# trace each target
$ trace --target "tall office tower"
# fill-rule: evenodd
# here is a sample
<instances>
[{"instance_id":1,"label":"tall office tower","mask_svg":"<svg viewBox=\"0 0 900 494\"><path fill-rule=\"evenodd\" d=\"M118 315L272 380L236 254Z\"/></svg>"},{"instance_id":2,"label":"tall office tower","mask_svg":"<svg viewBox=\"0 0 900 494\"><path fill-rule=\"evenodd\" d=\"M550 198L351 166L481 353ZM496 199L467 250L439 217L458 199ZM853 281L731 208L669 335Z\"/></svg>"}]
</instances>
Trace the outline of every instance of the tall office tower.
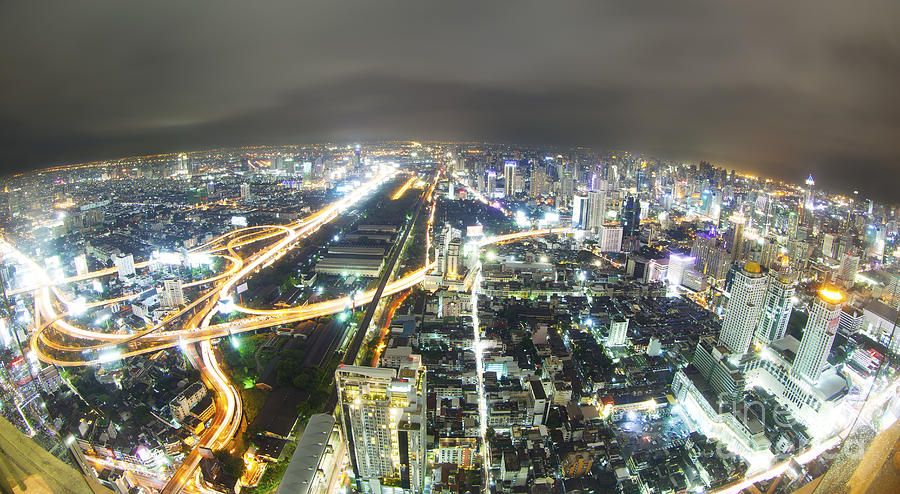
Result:
<instances>
[{"instance_id":1,"label":"tall office tower","mask_svg":"<svg viewBox=\"0 0 900 494\"><path fill-rule=\"evenodd\" d=\"M609 328L609 335L605 345L610 346L621 346L626 344L627 340L627 329L629 324L629 320L623 316L619 315L610 319Z\"/></svg>"},{"instance_id":2,"label":"tall office tower","mask_svg":"<svg viewBox=\"0 0 900 494\"><path fill-rule=\"evenodd\" d=\"M792 365L792 371L812 382L818 381L823 367L829 355L839 324L843 300L843 296L839 291L823 287L818 293L811 305L808 320L800 344L799 349Z\"/></svg>"},{"instance_id":3,"label":"tall office tower","mask_svg":"<svg viewBox=\"0 0 900 494\"><path fill-rule=\"evenodd\" d=\"M588 192L588 208L587 223L584 229L599 229L603 223L605 215L606 193L605 189L599 188L600 189ZM601 185L606 183L601 181Z\"/></svg>"},{"instance_id":4,"label":"tall office tower","mask_svg":"<svg viewBox=\"0 0 900 494\"><path fill-rule=\"evenodd\" d=\"M774 270L769 273L763 306L758 325L757 324L755 335L756 340L766 344L779 339L785 336L787 325L792 312L792 299L796 290L796 282L788 275Z\"/></svg>"},{"instance_id":5,"label":"tall office tower","mask_svg":"<svg viewBox=\"0 0 900 494\"><path fill-rule=\"evenodd\" d=\"M244 183L240 185L240 196L241 198L245 198L249 197L250 193L250 188L249 184Z\"/></svg>"},{"instance_id":6,"label":"tall office tower","mask_svg":"<svg viewBox=\"0 0 900 494\"><path fill-rule=\"evenodd\" d=\"M760 255L759 262L762 267L767 268L772 268L777 262L778 258L779 246L777 240L774 236L769 236L764 239L763 244L760 250Z\"/></svg>"},{"instance_id":7,"label":"tall office tower","mask_svg":"<svg viewBox=\"0 0 900 494\"><path fill-rule=\"evenodd\" d=\"M181 279L175 278L164 279L160 300L162 306L168 308L184 305L185 302L183 290L183 285Z\"/></svg>"},{"instance_id":8,"label":"tall office tower","mask_svg":"<svg viewBox=\"0 0 900 494\"><path fill-rule=\"evenodd\" d=\"M734 263L742 260L743 256L744 230L746 219L741 213L737 213L731 216L730 220L732 224L731 243L729 247L731 252L731 262Z\"/></svg>"},{"instance_id":9,"label":"tall office tower","mask_svg":"<svg viewBox=\"0 0 900 494\"><path fill-rule=\"evenodd\" d=\"M424 491L426 458L425 454L426 432L426 370L419 355L413 355L397 369L340 365L335 374L343 434L357 481L366 485L357 487L370 492L382 492L382 486L400 486L404 493L419 494Z\"/></svg>"},{"instance_id":10,"label":"tall office tower","mask_svg":"<svg viewBox=\"0 0 900 494\"><path fill-rule=\"evenodd\" d=\"M629 196L626 200L623 209L622 218L621 222L623 227L623 236L630 237L635 235L639 232L641 203L633 196Z\"/></svg>"},{"instance_id":11,"label":"tall office tower","mask_svg":"<svg viewBox=\"0 0 900 494\"><path fill-rule=\"evenodd\" d=\"M86 256L84 253L77 255L74 259L74 263L76 271L76 274L80 276L86 274L88 271L88 266Z\"/></svg>"},{"instance_id":12,"label":"tall office tower","mask_svg":"<svg viewBox=\"0 0 900 494\"><path fill-rule=\"evenodd\" d=\"M586 229L588 220L589 208L588 196L575 195L573 201L572 226L576 228Z\"/></svg>"},{"instance_id":13,"label":"tall office tower","mask_svg":"<svg viewBox=\"0 0 900 494\"><path fill-rule=\"evenodd\" d=\"M736 273L732 284L730 300L727 305L718 343L727 347L732 353L743 354L748 351L761 313L766 292L767 278L762 272L758 263L748 262Z\"/></svg>"},{"instance_id":14,"label":"tall office tower","mask_svg":"<svg viewBox=\"0 0 900 494\"><path fill-rule=\"evenodd\" d=\"M547 189L549 181L548 177L545 171L536 168L532 173L530 186L529 197L533 199L539 198L547 194Z\"/></svg>"},{"instance_id":15,"label":"tall office tower","mask_svg":"<svg viewBox=\"0 0 900 494\"><path fill-rule=\"evenodd\" d=\"M135 269L133 255L131 254L119 254L114 259L114 263L117 269L118 275L120 279L126 278L135 275Z\"/></svg>"},{"instance_id":16,"label":"tall office tower","mask_svg":"<svg viewBox=\"0 0 900 494\"><path fill-rule=\"evenodd\" d=\"M559 182L559 197L557 197L557 205L568 205L574 194L574 181L572 176L568 172L564 172L560 177Z\"/></svg>"},{"instance_id":17,"label":"tall office tower","mask_svg":"<svg viewBox=\"0 0 900 494\"><path fill-rule=\"evenodd\" d=\"M638 192L647 190L648 186L648 179L647 174L646 163L642 163L640 167L637 169L636 176L636 185Z\"/></svg>"},{"instance_id":18,"label":"tall office tower","mask_svg":"<svg viewBox=\"0 0 900 494\"><path fill-rule=\"evenodd\" d=\"M814 185L815 183L811 173L806 180L807 187L804 204L804 209L812 209L814 205Z\"/></svg>"},{"instance_id":19,"label":"tall office tower","mask_svg":"<svg viewBox=\"0 0 900 494\"><path fill-rule=\"evenodd\" d=\"M618 189L619 180L618 165L610 165L605 168L606 179L608 182L608 190L614 191Z\"/></svg>"},{"instance_id":20,"label":"tall office tower","mask_svg":"<svg viewBox=\"0 0 900 494\"><path fill-rule=\"evenodd\" d=\"M457 278L459 274L459 255L461 239L457 237L450 240L447 246L446 264L447 263L445 272L449 278Z\"/></svg>"},{"instance_id":21,"label":"tall office tower","mask_svg":"<svg viewBox=\"0 0 900 494\"><path fill-rule=\"evenodd\" d=\"M616 224L609 225L601 225L598 245L597 245L601 252L619 252L622 250L623 230L621 226Z\"/></svg>"},{"instance_id":22,"label":"tall office tower","mask_svg":"<svg viewBox=\"0 0 900 494\"><path fill-rule=\"evenodd\" d=\"M512 160L507 160L504 164L505 195L508 198L514 197L516 190L516 182L515 178L517 173L517 162Z\"/></svg>"},{"instance_id":23,"label":"tall office tower","mask_svg":"<svg viewBox=\"0 0 900 494\"><path fill-rule=\"evenodd\" d=\"M845 252L841 260L840 271L838 278L848 287L853 285L856 281L857 274L860 260L859 256L851 252Z\"/></svg>"},{"instance_id":24,"label":"tall office tower","mask_svg":"<svg viewBox=\"0 0 900 494\"><path fill-rule=\"evenodd\" d=\"M485 194L489 197L494 197L495 192L497 187L496 182L497 173L493 170L489 170L487 173L486 184L486 189Z\"/></svg>"},{"instance_id":25,"label":"tall office tower","mask_svg":"<svg viewBox=\"0 0 900 494\"><path fill-rule=\"evenodd\" d=\"M352 158L352 167L357 170L361 164L361 149L359 145L355 145L354 152Z\"/></svg>"}]
</instances>

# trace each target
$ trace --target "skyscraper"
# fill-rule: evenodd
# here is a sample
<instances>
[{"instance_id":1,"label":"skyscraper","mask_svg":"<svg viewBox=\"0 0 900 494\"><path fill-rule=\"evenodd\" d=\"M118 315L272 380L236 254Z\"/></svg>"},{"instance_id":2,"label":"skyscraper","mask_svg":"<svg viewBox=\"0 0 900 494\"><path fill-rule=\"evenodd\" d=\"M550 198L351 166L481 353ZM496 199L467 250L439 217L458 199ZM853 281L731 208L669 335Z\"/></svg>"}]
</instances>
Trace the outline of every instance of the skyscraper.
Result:
<instances>
[{"instance_id":1,"label":"skyscraper","mask_svg":"<svg viewBox=\"0 0 900 494\"><path fill-rule=\"evenodd\" d=\"M588 192L588 211L585 229L599 229L603 222L605 214L606 194L605 185L605 181L601 181L597 190Z\"/></svg>"},{"instance_id":2,"label":"skyscraper","mask_svg":"<svg viewBox=\"0 0 900 494\"><path fill-rule=\"evenodd\" d=\"M840 271L838 278L848 286L852 286L856 281L857 274L859 267L860 257L851 252L845 252L841 260Z\"/></svg>"},{"instance_id":3,"label":"skyscraper","mask_svg":"<svg viewBox=\"0 0 900 494\"><path fill-rule=\"evenodd\" d=\"M529 196L530 198L537 199L547 194L549 179L547 173L543 170L536 167L532 173L531 178Z\"/></svg>"},{"instance_id":4,"label":"skyscraper","mask_svg":"<svg viewBox=\"0 0 900 494\"><path fill-rule=\"evenodd\" d=\"M623 236L628 237L634 236L639 232L641 203L633 196L629 196L626 200L623 209L622 218Z\"/></svg>"},{"instance_id":5,"label":"skyscraper","mask_svg":"<svg viewBox=\"0 0 900 494\"><path fill-rule=\"evenodd\" d=\"M761 313L767 285L767 277L762 273L759 264L754 262L748 262L736 273L732 284L730 300L728 302L718 344L726 346L732 353L741 354L748 352Z\"/></svg>"},{"instance_id":6,"label":"skyscraper","mask_svg":"<svg viewBox=\"0 0 900 494\"><path fill-rule=\"evenodd\" d=\"M459 255L461 239L457 237L450 240L447 246L447 251L446 262L447 264L445 272L449 278L456 279L459 274Z\"/></svg>"},{"instance_id":7,"label":"skyscraper","mask_svg":"<svg viewBox=\"0 0 900 494\"><path fill-rule=\"evenodd\" d=\"M507 198L514 197L516 190L516 183L517 162L512 160L507 160L504 165L505 194Z\"/></svg>"},{"instance_id":8,"label":"skyscraper","mask_svg":"<svg viewBox=\"0 0 900 494\"><path fill-rule=\"evenodd\" d=\"M413 355L397 369L340 365L335 374L343 434L357 481L364 490L382 492L381 486L400 486L404 493L419 494L424 491L426 458L425 454L426 432L426 372L419 355Z\"/></svg>"},{"instance_id":9,"label":"skyscraper","mask_svg":"<svg viewBox=\"0 0 900 494\"><path fill-rule=\"evenodd\" d=\"M734 263L742 260L743 256L744 227L746 222L746 218L742 214L738 213L733 215L730 220L732 224L731 241L729 246L731 257L731 262Z\"/></svg>"},{"instance_id":10,"label":"skyscraper","mask_svg":"<svg viewBox=\"0 0 900 494\"><path fill-rule=\"evenodd\" d=\"M784 337L793 306L792 301L796 288L796 283L787 275L772 270L769 275L762 310L755 334L756 340L767 344Z\"/></svg>"},{"instance_id":11,"label":"skyscraper","mask_svg":"<svg viewBox=\"0 0 900 494\"><path fill-rule=\"evenodd\" d=\"M579 195L575 195L573 201L572 226L578 228L584 229L587 228L589 210L588 203L588 197Z\"/></svg>"},{"instance_id":12,"label":"skyscraper","mask_svg":"<svg viewBox=\"0 0 900 494\"><path fill-rule=\"evenodd\" d=\"M574 192L574 181L572 176L568 172L564 172L560 177L559 182L559 196L557 199L557 204L567 205L573 196Z\"/></svg>"},{"instance_id":13,"label":"skyscraper","mask_svg":"<svg viewBox=\"0 0 900 494\"><path fill-rule=\"evenodd\" d=\"M843 301L843 296L839 291L823 287L818 293L811 305L806 327L801 340L798 351L792 366L792 371L812 382L817 382L821 374L822 368L828 357L838 328Z\"/></svg>"},{"instance_id":14,"label":"skyscraper","mask_svg":"<svg viewBox=\"0 0 900 494\"><path fill-rule=\"evenodd\" d=\"M804 206L805 209L812 209L814 205L814 185L815 183L812 175L810 174L806 181L807 188L805 197Z\"/></svg>"}]
</instances>

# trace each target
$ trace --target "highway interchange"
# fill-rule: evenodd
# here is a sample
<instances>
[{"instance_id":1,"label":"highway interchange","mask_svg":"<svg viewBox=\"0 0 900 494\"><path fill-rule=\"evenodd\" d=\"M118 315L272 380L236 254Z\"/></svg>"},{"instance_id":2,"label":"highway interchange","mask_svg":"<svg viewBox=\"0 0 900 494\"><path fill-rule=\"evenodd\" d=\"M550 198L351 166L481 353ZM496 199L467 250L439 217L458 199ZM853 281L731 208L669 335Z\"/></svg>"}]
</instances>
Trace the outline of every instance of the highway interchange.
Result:
<instances>
[{"instance_id":1,"label":"highway interchange","mask_svg":"<svg viewBox=\"0 0 900 494\"><path fill-rule=\"evenodd\" d=\"M83 304L68 299L59 287L65 284L118 275L116 268L107 268L71 277L54 280L45 269L5 240L0 241L0 253L25 269L33 282L29 286L10 290L10 295L33 292L35 304L35 330L30 340L30 348L41 361L64 367L102 364L124 358L154 353L172 347L180 347L212 393L216 406L215 417L198 442L160 492L175 493L185 490L204 492L210 491L201 478L198 467L204 450L216 450L227 446L235 436L241 422L241 399L217 361L211 342L219 338L339 313L351 306L368 305L376 296L376 289L301 306L278 309L256 309L246 307L232 300L237 285L279 259L324 225L336 218L394 177L399 172L386 168L336 202L307 217L286 225L253 226L235 229L190 250L187 257L193 259L222 258L228 266L225 270L206 279L185 283L184 288L197 287L202 292L185 306L167 315L158 323L135 333L97 331L76 326L67 319L87 311L137 299L146 291ZM423 266L383 285L383 296L398 293L420 284L437 263L426 256ZM527 237L568 231L547 229L521 232L484 239L479 244L510 241ZM219 311L220 301L246 317L213 324L212 320ZM433 189L438 180L436 175L422 199L432 204L428 225L429 231L434 217ZM414 183L416 177L409 177L391 198L400 198ZM150 261L135 263L135 269L146 269Z\"/></svg>"}]
</instances>

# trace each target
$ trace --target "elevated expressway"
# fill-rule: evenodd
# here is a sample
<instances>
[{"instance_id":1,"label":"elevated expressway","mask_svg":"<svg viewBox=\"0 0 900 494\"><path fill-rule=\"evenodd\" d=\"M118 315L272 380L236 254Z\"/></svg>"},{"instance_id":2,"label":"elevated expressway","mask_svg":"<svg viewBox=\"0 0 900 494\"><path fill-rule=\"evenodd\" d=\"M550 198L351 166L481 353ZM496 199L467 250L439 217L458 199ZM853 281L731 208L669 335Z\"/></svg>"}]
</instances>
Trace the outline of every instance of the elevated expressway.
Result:
<instances>
[{"instance_id":1,"label":"elevated expressway","mask_svg":"<svg viewBox=\"0 0 900 494\"><path fill-rule=\"evenodd\" d=\"M42 321L30 339L30 347L41 360L60 366L77 366L101 364L128 357L149 354L177 346L181 347L193 365L201 371L203 380L212 391L216 404L216 415L213 422L161 492L174 493L184 489L204 491L197 467L201 459L201 448L215 450L226 446L235 435L241 421L241 402L237 391L231 386L216 359L211 343L213 339L334 314L372 301L375 295L373 290L297 307L278 309L255 309L236 304L232 307L247 316L223 323L211 324L220 300L229 300L238 283L277 260L296 246L299 242L341 214L394 174L380 174L340 200L301 220L285 225L271 225L242 228L226 233L192 249L188 255L220 257L229 263L226 270L209 278L189 283L184 286L208 287L200 296L154 325L136 333L104 332L78 327L66 320L74 313L73 305L56 286L62 284L116 275L116 269L103 269L79 276L53 281L41 266L4 241L0 241L0 253L29 268L38 283L9 293L34 292L37 321ZM426 256L424 266L386 284L382 296L397 293L421 284L437 263ZM501 235L480 240L479 245L512 241L542 235L570 233L570 229L541 229ZM86 304L77 311L102 307L138 298L143 292ZM259 243L267 243L260 249L244 257L240 250ZM430 201L436 180L425 194ZM409 188L409 180L401 188L400 195ZM136 263L136 268L146 267L150 263ZM428 227L433 220L433 202Z\"/></svg>"}]
</instances>

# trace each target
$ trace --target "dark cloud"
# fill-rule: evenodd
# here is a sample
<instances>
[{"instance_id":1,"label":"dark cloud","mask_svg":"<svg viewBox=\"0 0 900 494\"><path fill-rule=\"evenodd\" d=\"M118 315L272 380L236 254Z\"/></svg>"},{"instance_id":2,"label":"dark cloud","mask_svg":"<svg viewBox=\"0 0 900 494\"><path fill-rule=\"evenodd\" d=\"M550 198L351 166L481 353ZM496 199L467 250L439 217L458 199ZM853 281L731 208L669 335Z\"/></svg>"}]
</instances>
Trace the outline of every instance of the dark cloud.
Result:
<instances>
[{"instance_id":1,"label":"dark cloud","mask_svg":"<svg viewBox=\"0 0 900 494\"><path fill-rule=\"evenodd\" d=\"M798 181L812 170L820 184L840 190L856 189L893 201L900 160L900 4L890 0L863 2L805 0L792 2L401 2L39 2L4 2L0 13L0 162L10 171L64 162L226 145L390 138L466 138L552 144L586 144L648 152L676 159L706 159L735 168Z\"/></svg>"}]
</instances>

